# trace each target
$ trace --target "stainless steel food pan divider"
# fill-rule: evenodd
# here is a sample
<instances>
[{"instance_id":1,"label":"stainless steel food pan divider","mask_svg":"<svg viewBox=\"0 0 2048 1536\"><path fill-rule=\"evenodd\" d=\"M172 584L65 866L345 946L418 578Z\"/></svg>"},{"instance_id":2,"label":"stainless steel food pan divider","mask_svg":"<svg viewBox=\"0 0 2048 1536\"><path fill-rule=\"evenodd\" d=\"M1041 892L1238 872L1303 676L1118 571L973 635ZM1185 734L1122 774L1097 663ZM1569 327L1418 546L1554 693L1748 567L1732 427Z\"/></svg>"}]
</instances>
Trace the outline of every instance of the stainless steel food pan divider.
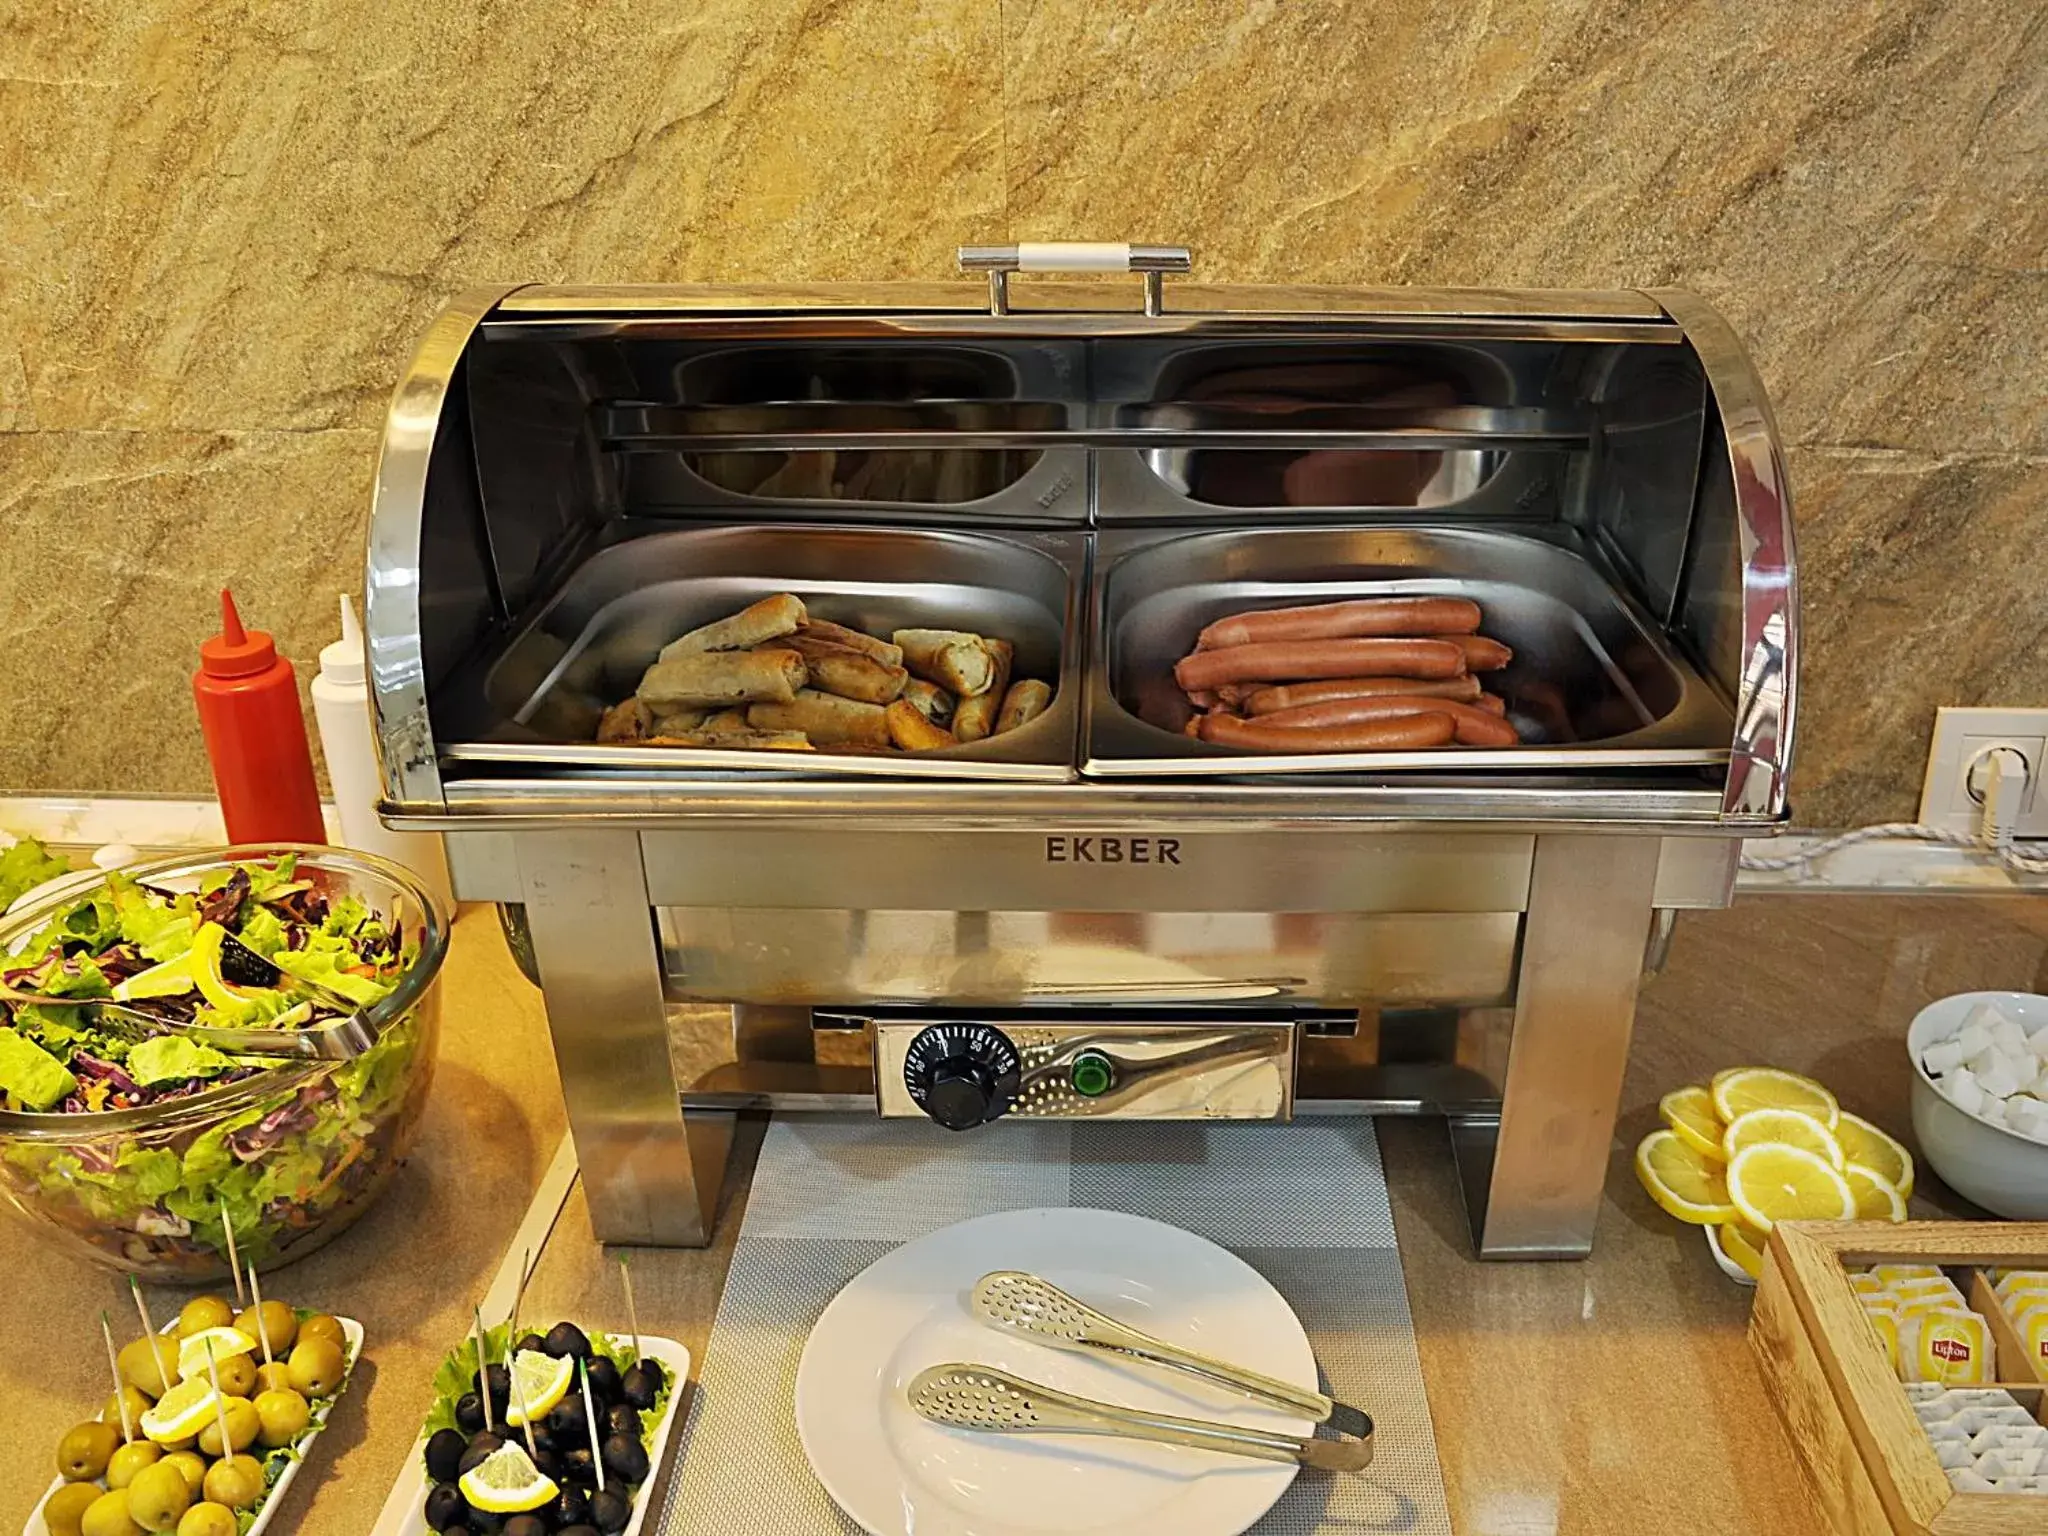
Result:
<instances>
[{"instance_id":1,"label":"stainless steel food pan divider","mask_svg":"<svg viewBox=\"0 0 2048 1536\"><path fill-rule=\"evenodd\" d=\"M389 820L445 832L458 895L500 904L515 952L542 988L595 1231L603 1241L702 1244L711 1236L733 1114L744 1108L914 1113L918 1037L931 1024L1014 1032L1029 1093L1016 1114L1252 1116L1422 1113L1445 1117L1479 1255L1569 1258L1589 1251L1607 1172L1637 988L1682 910L1728 903L1740 840L1785 819L1799 618L1789 502L1766 397L1728 326L1687 294L1200 287L1171 247L974 249L979 285L515 289L463 295L434 322L391 404L372 517L366 631ZM579 737L673 633L785 586L830 618L880 629L910 620L1010 633L1060 689L1056 710L1019 736L919 760L602 749ZM1345 761L1225 757L1170 733L1181 717L1162 679L1202 623L1226 611L1377 591L1471 591L1519 661L1497 681L1531 740L1512 752ZM1094 1096L1058 1071L1089 1053L1111 1058L1124 1089ZM1071 288L1038 274L1073 264L1146 276ZM934 1147L973 1157L978 1135L934 1133Z\"/></svg>"},{"instance_id":2,"label":"stainless steel food pan divider","mask_svg":"<svg viewBox=\"0 0 2048 1536\"><path fill-rule=\"evenodd\" d=\"M1598 555L1566 529L1356 527L1239 529L1218 532L1118 531L1102 535L1092 595L1084 773L1091 777L1235 777L1309 773L1370 775L1403 771L1577 772L1696 766L1726 768L1734 723L1728 707L1596 565ZM1193 712L1172 676L1171 661L1192 652L1199 630L1218 618L1255 609L1394 595L1456 595L1480 603L1484 632L1515 650L1511 667L1481 679L1503 698L1525 744L1519 749L1288 755L1255 754L1190 739L1180 731Z\"/></svg>"}]
</instances>

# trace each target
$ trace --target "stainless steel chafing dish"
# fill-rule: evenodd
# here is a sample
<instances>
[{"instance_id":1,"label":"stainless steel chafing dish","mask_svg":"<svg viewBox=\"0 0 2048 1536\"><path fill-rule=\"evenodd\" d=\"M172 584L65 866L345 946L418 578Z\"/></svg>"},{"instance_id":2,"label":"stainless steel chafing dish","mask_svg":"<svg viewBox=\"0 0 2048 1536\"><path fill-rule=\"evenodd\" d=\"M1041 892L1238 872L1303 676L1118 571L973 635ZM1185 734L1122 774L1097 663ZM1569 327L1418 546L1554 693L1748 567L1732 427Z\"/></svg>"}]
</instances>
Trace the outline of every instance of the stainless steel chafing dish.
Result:
<instances>
[{"instance_id":1,"label":"stainless steel chafing dish","mask_svg":"<svg viewBox=\"0 0 2048 1536\"><path fill-rule=\"evenodd\" d=\"M1727 325L1688 294L1166 287L1189 259L1173 247L1020 247L964 250L988 286L521 288L464 294L435 320L394 398L377 479L368 571L368 637L389 821L445 831L459 895L496 903L545 1000L598 1237L694 1245L709 1237L734 1112L860 1109L968 1125L1001 1114L1107 1120L1421 1112L1446 1116L1481 1255L1572 1256L1590 1249L1640 978L1680 911L1729 901L1740 841L1783 820L1798 636L1790 506L1766 398ZM594 744L595 720L671 637L784 589L839 623L953 625L1006 635L1058 691L1051 711L1015 734L925 756L745 753ZM1178 733L1188 705L1160 681L1203 623L1228 611L1355 594L1469 592L1518 656L1502 685L1525 743L1514 750L1308 757L1237 755ZM1114 281L1008 280L1012 270L1142 270L1143 290Z\"/></svg>"}]
</instances>

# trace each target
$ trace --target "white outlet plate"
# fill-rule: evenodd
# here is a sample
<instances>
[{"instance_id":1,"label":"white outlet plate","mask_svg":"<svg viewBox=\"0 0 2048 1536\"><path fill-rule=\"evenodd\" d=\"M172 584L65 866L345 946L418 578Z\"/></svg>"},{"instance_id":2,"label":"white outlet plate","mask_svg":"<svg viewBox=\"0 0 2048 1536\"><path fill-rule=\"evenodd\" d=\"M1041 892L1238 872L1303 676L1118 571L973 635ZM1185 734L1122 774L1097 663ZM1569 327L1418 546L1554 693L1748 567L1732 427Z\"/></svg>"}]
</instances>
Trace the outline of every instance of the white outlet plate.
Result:
<instances>
[{"instance_id":1,"label":"white outlet plate","mask_svg":"<svg viewBox=\"0 0 2048 1536\"><path fill-rule=\"evenodd\" d=\"M1943 708L1938 711L1917 820L1924 824L1967 833L1978 831L1983 811L1981 791L1971 791L1970 770L1986 752L2001 746L2015 749L2026 759L2028 776L2014 833L2018 838L2048 838L2048 794L2041 782L2048 773L2048 709Z\"/></svg>"}]
</instances>

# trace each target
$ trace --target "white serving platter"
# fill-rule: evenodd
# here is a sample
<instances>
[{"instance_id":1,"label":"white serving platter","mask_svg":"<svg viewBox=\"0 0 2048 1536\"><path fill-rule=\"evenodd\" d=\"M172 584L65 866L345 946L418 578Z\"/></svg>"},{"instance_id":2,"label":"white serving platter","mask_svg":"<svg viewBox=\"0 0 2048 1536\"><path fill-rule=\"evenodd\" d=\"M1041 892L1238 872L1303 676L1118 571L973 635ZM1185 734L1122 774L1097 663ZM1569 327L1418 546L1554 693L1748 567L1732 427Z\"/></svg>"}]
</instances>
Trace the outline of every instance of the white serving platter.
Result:
<instances>
[{"instance_id":1,"label":"white serving platter","mask_svg":"<svg viewBox=\"0 0 2048 1536\"><path fill-rule=\"evenodd\" d=\"M308 1427L294 1443L299 1453L298 1459L288 1462L260 1508L247 1536L262 1536L299 1472L305 1464L312 1446L324 1428L333 1408L345 1390L361 1355L365 1333L360 1323L351 1318L337 1317L345 1337L347 1361L342 1384L333 1395L315 1408ZM45 1491L24 1528L23 1536L51 1536L43 1514L43 1505L52 1494L65 1485L59 1477ZM176 1329L175 1320L158 1331L169 1336Z\"/></svg>"},{"instance_id":2,"label":"white serving platter","mask_svg":"<svg viewBox=\"0 0 2048 1536\"><path fill-rule=\"evenodd\" d=\"M689 1349L670 1339L642 1336L642 1355L661 1364L674 1384L660 1420L655 1425L649 1447L649 1473L636 1498L631 1519L621 1536L640 1536L652 1503L650 1495L658 1482L668 1446L688 1384L691 1359ZM434 1536L424 1519L424 1503L429 1484L423 1460L427 1435L423 1432L416 1440L371 1532L371 1536ZM614 1349L630 1349L631 1335L606 1334Z\"/></svg>"}]
</instances>

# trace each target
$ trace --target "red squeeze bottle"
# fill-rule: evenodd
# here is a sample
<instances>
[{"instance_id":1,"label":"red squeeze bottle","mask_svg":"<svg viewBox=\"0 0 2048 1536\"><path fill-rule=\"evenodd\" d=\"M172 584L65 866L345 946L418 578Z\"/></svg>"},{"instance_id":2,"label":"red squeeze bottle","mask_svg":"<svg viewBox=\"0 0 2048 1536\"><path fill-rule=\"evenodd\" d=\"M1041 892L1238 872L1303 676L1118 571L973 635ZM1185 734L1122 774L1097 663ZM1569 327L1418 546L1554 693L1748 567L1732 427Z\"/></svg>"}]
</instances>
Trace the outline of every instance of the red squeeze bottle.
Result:
<instances>
[{"instance_id":1,"label":"red squeeze bottle","mask_svg":"<svg viewBox=\"0 0 2048 1536\"><path fill-rule=\"evenodd\" d=\"M229 590L222 590L222 632L201 643L201 668L193 677L193 692L230 843L327 843L327 839L294 669L277 651L271 634L245 630Z\"/></svg>"}]
</instances>

